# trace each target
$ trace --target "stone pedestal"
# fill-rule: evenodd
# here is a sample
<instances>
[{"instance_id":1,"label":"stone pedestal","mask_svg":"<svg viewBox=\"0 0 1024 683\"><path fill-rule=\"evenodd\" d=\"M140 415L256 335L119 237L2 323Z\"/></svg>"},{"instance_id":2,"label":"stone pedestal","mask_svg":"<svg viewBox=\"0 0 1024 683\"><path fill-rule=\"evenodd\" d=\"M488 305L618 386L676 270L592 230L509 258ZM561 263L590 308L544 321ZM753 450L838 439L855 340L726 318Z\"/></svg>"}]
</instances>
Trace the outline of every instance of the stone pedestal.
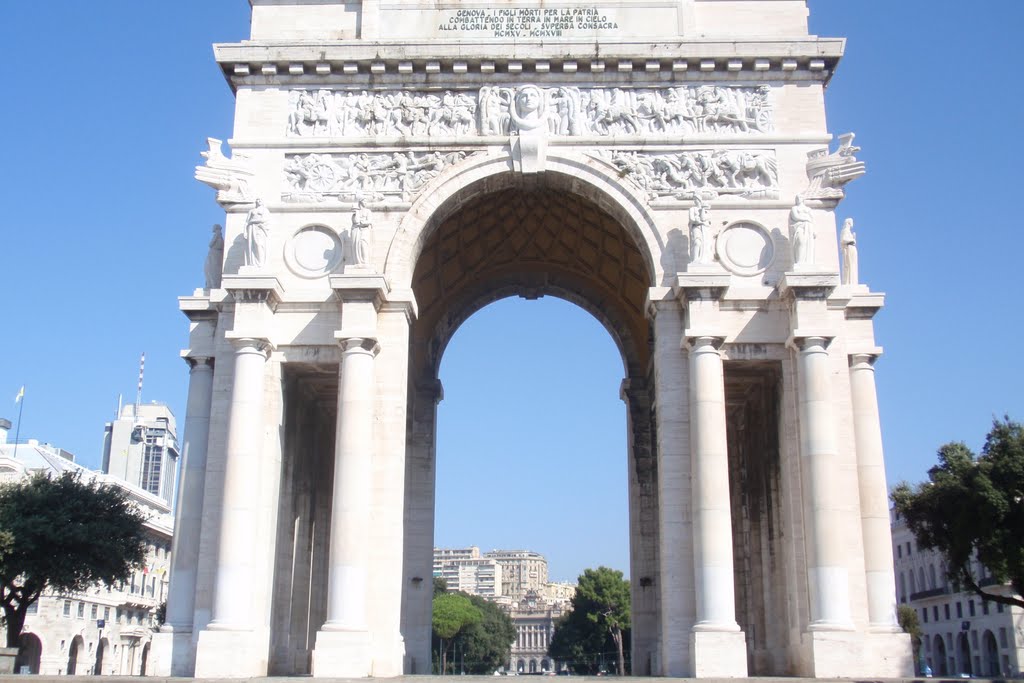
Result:
<instances>
[{"instance_id":1,"label":"stone pedestal","mask_svg":"<svg viewBox=\"0 0 1024 683\"><path fill-rule=\"evenodd\" d=\"M364 678L371 675L372 669L370 653L371 643L368 631L336 631L322 630L317 633L315 645L312 655L312 673L313 677L344 678Z\"/></svg>"},{"instance_id":2,"label":"stone pedestal","mask_svg":"<svg viewBox=\"0 0 1024 683\"><path fill-rule=\"evenodd\" d=\"M181 630L165 625L160 632L153 635L151 642L151 649L147 667L148 671L153 675L163 677L172 676L190 676L194 674L193 667L194 656L193 647L193 632L191 628Z\"/></svg>"},{"instance_id":3,"label":"stone pedestal","mask_svg":"<svg viewBox=\"0 0 1024 683\"><path fill-rule=\"evenodd\" d=\"M269 645L267 632L263 630L256 631L228 630L215 630L212 626L200 633L197 648L195 671L195 678L242 678L263 677L267 675Z\"/></svg>"},{"instance_id":4,"label":"stone pedestal","mask_svg":"<svg viewBox=\"0 0 1024 683\"><path fill-rule=\"evenodd\" d=\"M691 661L693 666L692 676L698 678L742 678L748 676L746 641L744 632L737 630L731 632L721 631L691 631L689 644Z\"/></svg>"},{"instance_id":5,"label":"stone pedestal","mask_svg":"<svg viewBox=\"0 0 1024 683\"><path fill-rule=\"evenodd\" d=\"M0 648L0 675L8 675L14 673L15 661L19 648Z\"/></svg>"}]
</instances>

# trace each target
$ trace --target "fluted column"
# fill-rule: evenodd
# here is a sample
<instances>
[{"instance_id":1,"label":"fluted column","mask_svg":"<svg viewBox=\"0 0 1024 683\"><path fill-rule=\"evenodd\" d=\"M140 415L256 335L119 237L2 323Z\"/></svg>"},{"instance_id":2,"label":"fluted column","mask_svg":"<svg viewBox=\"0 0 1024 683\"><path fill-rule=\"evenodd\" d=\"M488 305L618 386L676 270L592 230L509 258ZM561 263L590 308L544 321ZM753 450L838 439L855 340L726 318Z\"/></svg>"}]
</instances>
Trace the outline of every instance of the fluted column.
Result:
<instances>
[{"instance_id":1,"label":"fluted column","mask_svg":"<svg viewBox=\"0 0 1024 683\"><path fill-rule=\"evenodd\" d=\"M374 359L379 350L376 340L359 338L341 339L342 355L339 371L338 409L329 560L329 576L327 620L322 630L365 631L367 627L366 599L369 543L370 501L371 503L374 402Z\"/></svg>"},{"instance_id":2,"label":"fluted column","mask_svg":"<svg viewBox=\"0 0 1024 683\"><path fill-rule=\"evenodd\" d=\"M255 586L256 552L252 542L252 528L259 500L260 458L263 434L262 416L264 404L264 388L265 366L271 347L267 339L241 338L232 340L235 347L234 374L229 411L219 547L212 617L208 630L251 630L254 626L249 607Z\"/></svg>"},{"instance_id":3,"label":"fluted column","mask_svg":"<svg viewBox=\"0 0 1024 683\"><path fill-rule=\"evenodd\" d=\"M896 599L887 490L874 368L875 354L852 354L850 358L850 378L858 472L861 518L868 600L869 626L873 631L894 632L899 630L896 617Z\"/></svg>"},{"instance_id":4,"label":"fluted column","mask_svg":"<svg viewBox=\"0 0 1024 683\"><path fill-rule=\"evenodd\" d=\"M172 560L165 626L176 631L191 631L193 626L196 578L199 555L200 530L203 511L203 501L214 371L212 357L185 357L190 367L188 394L182 446L182 475L177 497L175 531L172 548Z\"/></svg>"},{"instance_id":5,"label":"fluted column","mask_svg":"<svg viewBox=\"0 0 1024 683\"><path fill-rule=\"evenodd\" d=\"M693 461L692 488L692 507L694 523L694 564L696 584L697 608L695 630L720 631L740 631L735 616L734 576L723 362L719 351L723 339L715 337L703 336L690 339L690 385L691 445Z\"/></svg>"},{"instance_id":6,"label":"fluted column","mask_svg":"<svg viewBox=\"0 0 1024 683\"><path fill-rule=\"evenodd\" d=\"M811 611L810 630L848 630L852 628L850 615L848 578L842 537L836 474L838 451L831 400L828 346L832 340L826 337L809 336L794 339L799 351L799 371L800 447L802 459L802 487L809 516L806 521L808 529L808 577Z\"/></svg>"}]
</instances>

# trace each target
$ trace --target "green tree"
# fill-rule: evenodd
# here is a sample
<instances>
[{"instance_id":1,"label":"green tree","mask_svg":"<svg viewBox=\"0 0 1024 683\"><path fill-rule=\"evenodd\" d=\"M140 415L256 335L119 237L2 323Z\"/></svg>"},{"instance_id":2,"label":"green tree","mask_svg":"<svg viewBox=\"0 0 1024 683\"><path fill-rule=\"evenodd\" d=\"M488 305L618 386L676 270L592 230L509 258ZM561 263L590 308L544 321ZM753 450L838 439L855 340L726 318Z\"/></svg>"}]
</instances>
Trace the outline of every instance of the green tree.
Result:
<instances>
[{"instance_id":1,"label":"green tree","mask_svg":"<svg viewBox=\"0 0 1024 683\"><path fill-rule=\"evenodd\" d=\"M511 645L515 641L517 633L510 616L496 604L478 596L469 595L468 598L481 615L481 621L466 626L453 640L453 646L465 663L465 673L478 675L491 674L508 661L511 653Z\"/></svg>"},{"instance_id":2,"label":"green tree","mask_svg":"<svg viewBox=\"0 0 1024 683\"><path fill-rule=\"evenodd\" d=\"M596 569L587 569L579 576L571 610L557 623L548 652L550 657L567 662L576 673L596 673L604 652L614 652L618 676L624 676L627 670L625 652L629 637L630 621L630 588L621 571L600 567Z\"/></svg>"},{"instance_id":3,"label":"green tree","mask_svg":"<svg viewBox=\"0 0 1024 683\"><path fill-rule=\"evenodd\" d=\"M456 593L444 593L433 598L432 607L432 621L433 633L440 640L441 660L441 674L447 673L447 655L453 638L466 627L481 621L482 615L465 594Z\"/></svg>"},{"instance_id":4,"label":"green tree","mask_svg":"<svg viewBox=\"0 0 1024 683\"><path fill-rule=\"evenodd\" d=\"M903 631L911 636L911 640L913 653L914 662L917 663L920 659L920 647L922 640L922 631L919 618L916 610L907 604L901 604L898 608L898 622Z\"/></svg>"},{"instance_id":5,"label":"green tree","mask_svg":"<svg viewBox=\"0 0 1024 683\"><path fill-rule=\"evenodd\" d=\"M445 579L441 577L433 577L433 596L435 597L446 592L447 592L447 583Z\"/></svg>"},{"instance_id":6,"label":"green tree","mask_svg":"<svg viewBox=\"0 0 1024 683\"><path fill-rule=\"evenodd\" d=\"M897 512L903 517L921 548L938 550L945 558L947 575L954 585L971 590L985 600L1024 607L1024 509L1024 429L1021 424L1006 418L995 421L987 436L981 455L977 457L964 443L948 443L938 450L939 464L928 471L929 480L914 487L904 482L895 487L892 496ZM1009 583L1016 595L1006 595L984 588L989 585ZM991 573L992 582L976 574L972 564L973 557Z\"/></svg>"},{"instance_id":7,"label":"green tree","mask_svg":"<svg viewBox=\"0 0 1024 683\"><path fill-rule=\"evenodd\" d=\"M127 579L132 571L142 566L145 553L144 518L122 489L82 482L78 474L67 472L52 478L40 473L29 479L0 485L0 527L4 541L0 543L0 605L3 609L7 647L17 647L29 606L37 600L44 589L64 593L82 591L99 582L109 585Z\"/></svg>"}]
</instances>

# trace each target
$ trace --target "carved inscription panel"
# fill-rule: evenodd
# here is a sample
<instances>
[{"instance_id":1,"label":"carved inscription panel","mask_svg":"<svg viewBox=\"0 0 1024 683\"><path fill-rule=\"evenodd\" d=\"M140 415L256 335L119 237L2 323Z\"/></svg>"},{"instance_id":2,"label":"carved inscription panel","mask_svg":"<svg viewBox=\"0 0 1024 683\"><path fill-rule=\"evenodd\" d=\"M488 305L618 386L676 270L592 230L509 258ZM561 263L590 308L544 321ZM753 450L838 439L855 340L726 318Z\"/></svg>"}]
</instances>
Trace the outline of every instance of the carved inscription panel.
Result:
<instances>
[{"instance_id":1,"label":"carved inscription panel","mask_svg":"<svg viewBox=\"0 0 1024 683\"><path fill-rule=\"evenodd\" d=\"M291 91L287 132L288 136L358 138L385 136L426 137L449 136L506 135L519 131L525 120L555 136L641 136L661 134L683 136L701 134L726 135L770 133L775 129L769 88L704 85L652 89L636 88L591 88L563 87L545 88L528 84L515 87L483 87L478 90L436 92L405 90L366 91L298 90Z\"/></svg>"},{"instance_id":2,"label":"carved inscription panel","mask_svg":"<svg viewBox=\"0 0 1024 683\"><path fill-rule=\"evenodd\" d=\"M381 34L391 38L466 39L504 39L508 41L569 38L598 38L660 36L676 35L679 30L678 3L649 0L642 2L620 2L610 4L582 4L563 2L556 6L505 5L489 7L460 7L452 3L389 2L381 5Z\"/></svg>"}]
</instances>

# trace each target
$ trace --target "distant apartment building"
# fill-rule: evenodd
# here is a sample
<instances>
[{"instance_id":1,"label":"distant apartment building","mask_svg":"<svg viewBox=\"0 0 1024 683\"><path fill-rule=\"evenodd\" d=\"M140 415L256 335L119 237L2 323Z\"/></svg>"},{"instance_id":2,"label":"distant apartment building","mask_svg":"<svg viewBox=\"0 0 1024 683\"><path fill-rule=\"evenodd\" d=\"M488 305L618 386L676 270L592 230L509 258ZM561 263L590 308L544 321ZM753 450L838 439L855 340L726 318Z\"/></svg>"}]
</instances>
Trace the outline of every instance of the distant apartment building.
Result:
<instances>
[{"instance_id":1,"label":"distant apartment building","mask_svg":"<svg viewBox=\"0 0 1024 683\"><path fill-rule=\"evenodd\" d=\"M131 575L127 581L114 586L96 585L80 593L65 595L46 592L28 609L14 672L49 675L99 674L104 675L146 675L151 639L157 628L157 609L166 598L169 575L173 522L170 507L164 499L118 476L90 471L74 462L74 456L65 450L33 440L17 444L7 442L10 421L0 419L0 482L17 481L41 472L57 475L67 471L78 472L84 481L94 480L105 486L118 486L148 516L145 525L147 548L144 567ZM173 415L169 425L173 439Z\"/></svg>"},{"instance_id":2,"label":"distant apartment building","mask_svg":"<svg viewBox=\"0 0 1024 683\"><path fill-rule=\"evenodd\" d=\"M548 567L546 558L539 553L527 550L493 550L484 554L485 558L494 559L502 568L502 587L501 594L515 600L519 600L525 597L528 592L542 594L548 581Z\"/></svg>"},{"instance_id":3,"label":"distant apartment building","mask_svg":"<svg viewBox=\"0 0 1024 683\"><path fill-rule=\"evenodd\" d=\"M495 600L501 597L502 577L502 567L495 560L482 557L477 546L463 549L435 549L433 575L444 579L449 591L459 591Z\"/></svg>"},{"instance_id":4,"label":"distant apartment building","mask_svg":"<svg viewBox=\"0 0 1024 683\"><path fill-rule=\"evenodd\" d=\"M104 472L119 478L160 498L169 506L173 506L179 456L175 417L166 405L153 402L146 404L129 404L121 407L115 420L105 425L104 433L102 467Z\"/></svg>"},{"instance_id":5,"label":"distant apartment building","mask_svg":"<svg viewBox=\"0 0 1024 683\"><path fill-rule=\"evenodd\" d=\"M910 605L918 614L922 632L919 668L929 667L935 676L954 676L962 674L978 677L1020 676L1024 660L1024 608L984 601L974 592L956 592L948 582L942 556L934 550L923 551L902 519L893 511L891 519L898 603ZM981 585L990 591L1010 595L1010 586L997 586L985 568L977 563L974 576L982 576Z\"/></svg>"}]
</instances>

